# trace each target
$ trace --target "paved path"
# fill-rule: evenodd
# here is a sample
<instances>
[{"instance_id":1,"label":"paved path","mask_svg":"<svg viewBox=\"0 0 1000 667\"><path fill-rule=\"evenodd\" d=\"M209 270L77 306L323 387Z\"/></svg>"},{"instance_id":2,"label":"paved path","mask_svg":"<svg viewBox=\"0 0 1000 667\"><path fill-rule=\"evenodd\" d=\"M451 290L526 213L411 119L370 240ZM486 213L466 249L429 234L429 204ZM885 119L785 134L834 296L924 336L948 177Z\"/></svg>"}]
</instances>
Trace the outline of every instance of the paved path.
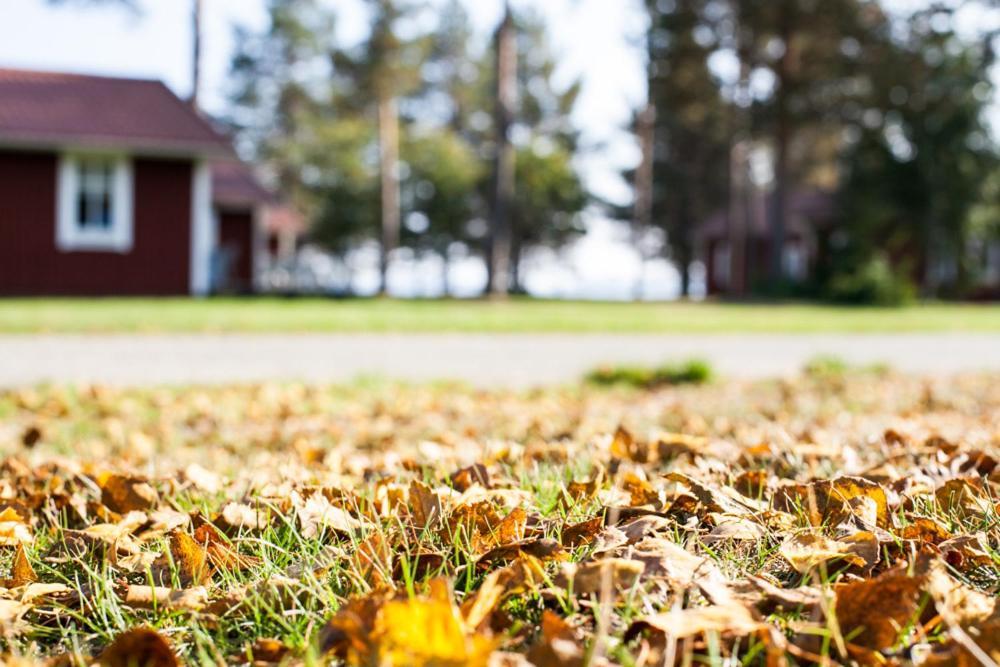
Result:
<instances>
[{"instance_id":1,"label":"paved path","mask_svg":"<svg viewBox=\"0 0 1000 667\"><path fill-rule=\"evenodd\" d=\"M0 386L16 386L48 381L68 382L89 381L122 385L232 382L262 380L348 381L364 374L404 380L459 379L482 385L524 386L574 380L601 362L653 364L696 357L707 359L720 374L730 377L755 377L793 374L816 355L833 355L855 363L884 362L899 370L923 373L944 373L980 370L1000 371L1000 334L822 335L516 335L71 335L0 336Z\"/></svg>"}]
</instances>

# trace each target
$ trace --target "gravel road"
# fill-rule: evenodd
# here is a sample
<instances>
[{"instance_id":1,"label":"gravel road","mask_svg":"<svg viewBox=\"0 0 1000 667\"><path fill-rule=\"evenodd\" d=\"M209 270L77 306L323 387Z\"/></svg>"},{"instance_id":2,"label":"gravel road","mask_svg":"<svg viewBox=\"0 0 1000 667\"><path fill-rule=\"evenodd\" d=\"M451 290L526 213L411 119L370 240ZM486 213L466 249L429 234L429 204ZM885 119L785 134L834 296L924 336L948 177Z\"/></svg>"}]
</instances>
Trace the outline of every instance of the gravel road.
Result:
<instances>
[{"instance_id":1,"label":"gravel road","mask_svg":"<svg viewBox=\"0 0 1000 667\"><path fill-rule=\"evenodd\" d=\"M653 364L696 357L708 360L721 375L731 377L760 377L792 374L817 355L833 355L855 363L886 363L901 371L935 374L982 370L1000 371L1000 334L828 335L536 335L200 335L58 335L0 336L0 386L18 386L42 382L96 382L120 385L215 383L263 380L302 380L318 382L344 382L364 375L406 380L458 379L478 385L524 386L571 381L596 365L606 362Z\"/></svg>"}]
</instances>

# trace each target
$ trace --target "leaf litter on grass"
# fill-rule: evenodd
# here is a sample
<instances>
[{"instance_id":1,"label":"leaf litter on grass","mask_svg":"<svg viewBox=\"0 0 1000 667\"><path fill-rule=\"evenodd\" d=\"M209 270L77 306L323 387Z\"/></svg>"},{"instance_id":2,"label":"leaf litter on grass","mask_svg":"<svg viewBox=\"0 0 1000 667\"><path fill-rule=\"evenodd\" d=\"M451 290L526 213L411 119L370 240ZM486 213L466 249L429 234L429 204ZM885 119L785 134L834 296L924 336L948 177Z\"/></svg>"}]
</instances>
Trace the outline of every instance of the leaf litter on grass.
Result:
<instances>
[{"instance_id":1,"label":"leaf litter on grass","mask_svg":"<svg viewBox=\"0 0 1000 667\"><path fill-rule=\"evenodd\" d=\"M887 373L806 374L780 381L637 389L570 387L517 392L438 385L335 388L287 384L148 390L57 386L0 393L0 649L11 664L175 665L180 664L520 665L803 664L993 665L1000 661L998 482L1000 478L1000 381L989 375L925 379Z\"/></svg>"}]
</instances>

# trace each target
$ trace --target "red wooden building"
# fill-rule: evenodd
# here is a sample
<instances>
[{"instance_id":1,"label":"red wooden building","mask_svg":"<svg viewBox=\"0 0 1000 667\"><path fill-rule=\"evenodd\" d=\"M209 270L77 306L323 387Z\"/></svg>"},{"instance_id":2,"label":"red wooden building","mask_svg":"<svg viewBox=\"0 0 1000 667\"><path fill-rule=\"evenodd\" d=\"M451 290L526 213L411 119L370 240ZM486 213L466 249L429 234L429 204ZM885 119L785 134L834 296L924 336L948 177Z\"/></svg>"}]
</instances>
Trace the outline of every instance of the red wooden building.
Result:
<instances>
[{"instance_id":1,"label":"red wooden building","mask_svg":"<svg viewBox=\"0 0 1000 667\"><path fill-rule=\"evenodd\" d=\"M234 155L230 142L190 106L157 81L0 69L0 295L201 295L215 290L246 291L253 288L255 264L266 250L261 209L271 199Z\"/></svg>"}]
</instances>

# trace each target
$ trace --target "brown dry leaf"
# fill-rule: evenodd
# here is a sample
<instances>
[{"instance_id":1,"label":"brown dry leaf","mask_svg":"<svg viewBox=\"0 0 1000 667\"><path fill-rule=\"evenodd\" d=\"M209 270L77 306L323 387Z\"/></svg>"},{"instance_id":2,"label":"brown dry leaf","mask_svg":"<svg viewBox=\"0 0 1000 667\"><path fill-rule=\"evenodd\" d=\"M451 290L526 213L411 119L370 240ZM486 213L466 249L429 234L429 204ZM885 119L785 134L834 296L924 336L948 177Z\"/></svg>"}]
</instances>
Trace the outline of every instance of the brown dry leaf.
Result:
<instances>
[{"instance_id":1,"label":"brown dry leaf","mask_svg":"<svg viewBox=\"0 0 1000 667\"><path fill-rule=\"evenodd\" d=\"M145 667L178 667L180 663L168 641L154 629L147 627L139 627L127 631L118 636L101 654L97 662L104 667L134 667L138 665Z\"/></svg>"},{"instance_id":2,"label":"brown dry leaf","mask_svg":"<svg viewBox=\"0 0 1000 667\"><path fill-rule=\"evenodd\" d=\"M152 509L158 504L159 500L156 490L143 478L112 473L105 473L98 477L97 482L102 491L101 500L102 504L116 513L123 514L130 512Z\"/></svg>"},{"instance_id":3,"label":"brown dry leaf","mask_svg":"<svg viewBox=\"0 0 1000 667\"><path fill-rule=\"evenodd\" d=\"M270 524L271 516L269 511L262 509L255 509L247 504L230 502L226 504L218 515L212 521L223 530L229 532L237 532L241 530L256 531L262 530Z\"/></svg>"},{"instance_id":4,"label":"brown dry leaf","mask_svg":"<svg viewBox=\"0 0 1000 667\"><path fill-rule=\"evenodd\" d=\"M546 538L541 538L517 542L497 547L484 554L478 559L477 564L481 568L497 562L508 562L528 555L543 561L551 559L562 560L568 557L559 542Z\"/></svg>"},{"instance_id":5,"label":"brown dry leaf","mask_svg":"<svg viewBox=\"0 0 1000 667\"><path fill-rule=\"evenodd\" d=\"M711 632L732 636L745 636L756 633L767 628L766 624L756 620L749 610L741 604L733 602L729 604L674 610L658 614L642 617L631 624L625 634L626 641L645 631L653 631L679 639L689 638Z\"/></svg>"},{"instance_id":6,"label":"brown dry leaf","mask_svg":"<svg viewBox=\"0 0 1000 667\"><path fill-rule=\"evenodd\" d=\"M965 519L983 517L994 511L994 504L983 487L982 481L974 478L955 478L947 481L936 489L934 493L936 501L944 512Z\"/></svg>"},{"instance_id":7,"label":"brown dry leaf","mask_svg":"<svg viewBox=\"0 0 1000 667\"><path fill-rule=\"evenodd\" d=\"M424 483L414 480L409 487L409 508L414 527L420 529L435 529L443 517L443 510L440 497L429 487Z\"/></svg>"},{"instance_id":8,"label":"brown dry leaf","mask_svg":"<svg viewBox=\"0 0 1000 667\"><path fill-rule=\"evenodd\" d=\"M888 571L873 579L846 583L835 586L836 601L835 606L836 617L842 635L850 638L852 644L868 649L879 651L893 647L905 632L919 621L926 578L909 575L897 569Z\"/></svg>"},{"instance_id":9,"label":"brown dry leaf","mask_svg":"<svg viewBox=\"0 0 1000 667\"><path fill-rule=\"evenodd\" d=\"M200 611L208 605L208 590L203 585L184 589L175 589L161 586L129 585L124 592L123 603L127 606L138 609L161 609L171 611Z\"/></svg>"},{"instance_id":10,"label":"brown dry leaf","mask_svg":"<svg viewBox=\"0 0 1000 667\"><path fill-rule=\"evenodd\" d=\"M247 658L251 660L253 665L281 663L291 652L291 648L279 639L269 638L258 638L247 650Z\"/></svg>"},{"instance_id":11,"label":"brown dry leaf","mask_svg":"<svg viewBox=\"0 0 1000 667\"><path fill-rule=\"evenodd\" d=\"M650 514L633 520L621 526L621 532L625 537L627 544L634 544L642 540L648 535L663 531L668 531L677 525L675 522L667 518L661 516Z\"/></svg>"},{"instance_id":12,"label":"brown dry leaf","mask_svg":"<svg viewBox=\"0 0 1000 667\"><path fill-rule=\"evenodd\" d=\"M700 587L709 586L713 588L725 588L725 578L714 563L707 558L694 555L675 543L663 538L649 538L635 545L634 550L628 553L629 558L644 564L646 576L660 577L669 581L673 587L679 590L685 590L696 585ZM721 589L713 592L715 597L728 599L728 594ZM706 592L707 595L713 596L713 593Z\"/></svg>"},{"instance_id":13,"label":"brown dry leaf","mask_svg":"<svg viewBox=\"0 0 1000 667\"><path fill-rule=\"evenodd\" d=\"M824 480L806 484L778 487L772 500L774 508L782 511L794 513L801 511L805 512L812 526L835 526L852 521L869 530L876 528L886 529L891 528L886 491L878 484L863 478L843 476L832 480Z\"/></svg>"},{"instance_id":14,"label":"brown dry leaf","mask_svg":"<svg viewBox=\"0 0 1000 667\"><path fill-rule=\"evenodd\" d=\"M822 565L846 564L860 569L869 573L879 561L879 543L874 534L866 531L860 531L852 535L839 539L828 538L818 531L803 531L786 538L779 548L779 553L800 573L807 573Z\"/></svg>"},{"instance_id":15,"label":"brown dry leaf","mask_svg":"<svg viewBox=\"0 0 1000 667\"><path fill-rule=\"evenodd\" d=\"M768 614L779 608L789 611L799 611L808 616L822 604L823 593L819 588L806 586L790 589L780 588L761 577L751 576L747 578L747 583L755 592L752 603L761 613Z\"/></svg>"},{"instance_id":16,"label":"brown dry leaf","mask_svg":"<svg viewBox=\"0 0 1000 667\"><path fill-rule=\"evenodd\" d=\"M23 628L22 618L32 607L24 602L18 600L0 599L0 633L7 635L15 634Z\"/></svg>"},{"instance_id":17,"label":"brown dry leaf","mask_svg":"<svg viewBox=\"0 0 1000 667\"><path fill-rule=\"evenodd\" d=\"M627 473L621 481L621 488L630 494L630 506L634 507L645 506L652 506L659 508L661 504L659 492L646 480L641 478L633 473Z\"/></svg>"},{"instance_id":18,"label":"brown dry leaf","mask_svg":"<svg viewBox=\"0 0 1000 667\"><path fill-rule=\"evenodd\" d=\"M510 568L501 568L491 572L483 581L475 593L464 601L461 608L462 619L466 627L472 630L478 630L488 619L507 592L507 582L510 578Z\"/></svg>"},{"instance_id":19,"label":"brown dry leaf","mask_svg":"<svg viewBox=\"0 0 1000 667\"><path fill-rule=\"evenodd\" d=\"M973 567L987 565L992 565L994 561L990 551L988 539L985 533L978 533L970 535L961 535L941 542L938 547L947 563L958 570L966 570Z\"/></svg>"},{"instance_id":20,"label":"brown dry leaf","mask_svg":"<svg viewBox=\"0 0 1000 667\"><path fill-rule=\"evenodd\" d=\"M659 436L656 443L656 449L660 459L665 460L684 455L695 456L703 453L709 442L708 438L680 433L666 433Z\"/></svg>"},{"instance_id":21,"label":"brown dry leaf","mask_svg":"<svg viewBox=\"0 0 1000 667\"><path fill-rule=\"evenodd\" d=\"M611 456L621 459L631 460L640 463L648 461L649 447L644 443L639 443L625 427L620 425L617 429L613 437L610 447L610 452Z\"/></svg>"},{"instance_id":22,"label":"brown dry leaf","mask_svg":"<svg viewBox=\"0 0 1000 667\"><path fill-rule=\"evenodd\" d=\"M394 570L392 562L392 552L391 547L383 533L379 532L374 532L358 544L353 554L352 561L355 571L374 588L394 588L392 574Z\"/></svg>"},{"instance_id":23,"label":"brown dry leaf","mask_svg":"<svg viewBox=\"0 0 1000 667\"><path fill-rule=\"evenodd\" d=\"M293 496L303 537L314 537L324 529L328 529L341 534L349 535L353 534L363 527L364 523L342 508L332 504L328 498L322 493L313 493L303 502L297 493Z\"/></svg>"},{"instance_id":24,"label":"brown dry leaf","mask_svg":"<svg viewBox=\"0 0 1000 667\"><path fill-rule=\"evenodd\" d=\"M541 624L541 636L538 641L528 652L526 657L530 663L536 667L582 667L586 664L583 648L575 633L566 621L550 610L545 610L542 615Z\"/></svg>"},{"instance_id":25,"label":"brown dry leaf","mask_svg":"<svg viewBox=\"0 0 1000 667\"><path fill-rule=\"evenodd\" d=\"M12 507L6 507L0 514L0 545L5 546L16 546L22 544L32 544L34 540L34 536L28 524L27 518Z\"/></svg>"},{"instance_id":26,"label":"brown dry leaf","mask_svg":"<svg viewBox=\"0 0 1000 667\"><path fill-rule=\"evenodd\" d=\"M689 476L679 472L670 472L663 476L667 479L687 487L703 508L709 512L739 516L754 512L758 509L751 505L751 501L728 489L710 486Z\"/></svg>"},{"instance_id":27,"label":"brown dry leaf","mask_svg":"<svg viewBox=\"0 0 1000 667\"><path fill-rule=\"evenodd\" d=\"M752 499L761 499L765 497L768 486L769 476L766 470L749 470L741 473L733 480L733 488L740 493L745 496Z\"/></svg>"},{"instance_id":28,"label":"brown dry leaf","mask_svg":"<svg viewBox=\"0 0 1000 667\"><path fill-rule=\"evenodd\" d=\"M211 524L203 524L193 534L194 540L205 548L209 562L217 570L236 571L250 569L259 566L262 561L258 558L240 554L227 539L223 536Z\"/></svg>"},{"instance_id":29,"label":"brown dry leaf","mask_svg":"<svg viewBox=\"0 0 1000 667\"><path fill-rule=\"evenodd\" d=\"M449 542L453 539L457 539L460 534L466 536L471 541L478 539L478 535L491 533L502 521L493 503L486 500L469 503L461 503L454 508L448 518L448 528L443 533L442 537Z\"/></svg>"},{"instance_id":30,"label":"brown dry leaf","mask_svg":"<svg viewBox=\"0 0 1000 667\"><path fill-rule=\"evenodd\" d=\"M560 500L560 505L568 509L592 499L596 496L604 481L604 470L599 470L591 479L583 481L574 481L567 484L563 490Z\"/></svg>"},{"instance_id":31,"label":"brown dry leaf","mask_svg":"<svg viewBox=\"0 0 1000 667\"><path fill-rule=\"evenodd\" d=\"M34 424L27 427L23 432L21 438L22 443L26 448L31 449L42 439L43 435L42 429L38 425Z\"/></svg>"},{"instance_id":32,"label":"brown dry leaf","mask_svg":"<svg viewBox=\"0 0 1000 667\"><path fill-rule=\"evenodd\" d=\"M224 486L222 477L211 471L196 463L192 463L183 470L183 477L198 489L211 494L218 493Z\"/></svg>"},{"instance_id":33,"label":"brown dry leaf","mask_svg":"<svg viewBox=\"0 0 1000 667\"><path fill-rule=\"evenodd\" d=\"M477 484L487 489L491 488L490 477L487 468L481 464L474 464L474 465L459 469L449 477L455 489L464 493Z\"/></svg>"},{"instance_id":34,"label":"brown dry leaf","mask_svg":"<svg viewBox=\"0 0 1000 667\"><path fill-rule=\"evenodd\" d=\"M359 664L365 656L374 652L372 635L374 628L376 615L386 600L381 594L350 599L327 623L319 634L319 649L322 654L333 654L351 664Z\"/></svg>"},{"instance_id":35,"label":"brown dry leaf","mask_svg":"<svg viewBox=\"0 0 1000 667\"><path fill-rule=\"evenodd\" d=\"M1000 619L991 619L975 627L970 628L957 637L953 637L943 644L923 645L920 651L914 650L914 664L924 667L981 667L985 665L1000 664Z\"/></svg>"},{"instance_id":36,"label":"brown dry leaf","mask_svg":"<svg viewBox=\"0 0 1000 667\"><path fill-rule=\"evenodd\" d=\"M594 540L601 531L604 525L604 517L599 515L588 520L575 524L564 527L561 536L561 541L564 546L569 547L575 547L588 544Z\"/></svg>"},{"instance_id":37,"label":"brown dry leaf","mask_svg":"<svg viewBox=\"0 0 1000 667\"><path fill-rule=\"evenodd\" d=\"M908 524L897 531L897 535L902 539L915 541L928 544L937 544L951 538L951 533L946 526L934 519L925 517L917 517L911 519Z\"/></svg>"},{"instance_id":38,"label":"brown dry leaf","mask_svg":"<svg viewBox=\"0 0 1000 667\"><path fill-rule=\"evenodd\" d=\"M935 608L950 627L966 628L980 624L998 614L997 601L995 597L974 590L956 580L947 572L947 568L941 560L935 559L928 566L926 576L926 589L935 603Z\"/></svg>"},{"instance_id":39,"label":"brown dry leaf","mask_svg":"<svg viewBox=\"0 0 1000 667\"><path fill-rule=\"evenodd\" d=\"M609 558L580 564L570 563L563 564L562 569L556 580L556 585L579 596L601 594L606 589L611 594L620 594L632 588L640 579L645 569L644 563L620 558Z\"/></svg>"},{"instance_id":40,"label":"brown dry leaf","mask_svg":"<svg viewBox=\"0 0 1000 667\"><path fill-rule=\"evenodd\" d=\"M176 576L181 586L199 585L208 582L212 574L211 567L206 549L191 536L180 530L170 532L169 541L169 554L165 554L158 559L153 567L153 579L162 585L170 585L172 581L171 563L176 570Z\"/></svg>"},{"instance_id":41,"label":"brown dry leaf","mask_svg":"<svg viewBox=\"0 0 1000 667\"><path fill-rule=\"evenodd\" d=\"M762 526L752 521L736 517L723 517L710 533L702 538L702 542L707 545L730 541L757 541L763 539L766 534Z\"/></svg>"},{"instance_id":42,"label":"brown dry leaf","mask_svg":"<svg viewBox=\"0 0 1000 667\"><path fill-rule=\"evenodd\" d=\"M512 511L494 528L487 533L478 535L473 545L476 552L481 553L492 549L524 540L525 531L527 523L527 512L521 508L517 508Z\"/></svg>"},{"instance_id":43,"label":"brown dry leaf","mask_svg":"<svg viewBox=\"0 0 1000 667\"><path fill-rule=\"evenodd\" d=\"M0 586L7 588L16 588L39 580L27 557L26 551L23 545L19 543L16 548L15 554L11 569L11 576L0 581Z\"/></svg>"}]
</instances>

